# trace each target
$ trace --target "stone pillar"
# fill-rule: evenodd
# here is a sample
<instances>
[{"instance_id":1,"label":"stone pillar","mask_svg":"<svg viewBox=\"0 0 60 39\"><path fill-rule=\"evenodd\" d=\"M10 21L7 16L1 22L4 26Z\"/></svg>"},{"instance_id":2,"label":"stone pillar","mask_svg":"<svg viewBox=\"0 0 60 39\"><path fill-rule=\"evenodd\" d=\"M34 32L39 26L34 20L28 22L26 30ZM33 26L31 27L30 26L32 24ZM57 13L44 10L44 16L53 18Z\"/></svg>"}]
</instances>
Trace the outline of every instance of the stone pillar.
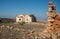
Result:
<instances>
[{"instance_id":1,"label":"stone pillar","mask_svg":"<svg viewBox=\"0 0 60 39\"><path fill-rule=\"evenodd\" d=\"M57 34L53 33L52 34L52 39L57 39Z\"/></svg>"}]
</instances>

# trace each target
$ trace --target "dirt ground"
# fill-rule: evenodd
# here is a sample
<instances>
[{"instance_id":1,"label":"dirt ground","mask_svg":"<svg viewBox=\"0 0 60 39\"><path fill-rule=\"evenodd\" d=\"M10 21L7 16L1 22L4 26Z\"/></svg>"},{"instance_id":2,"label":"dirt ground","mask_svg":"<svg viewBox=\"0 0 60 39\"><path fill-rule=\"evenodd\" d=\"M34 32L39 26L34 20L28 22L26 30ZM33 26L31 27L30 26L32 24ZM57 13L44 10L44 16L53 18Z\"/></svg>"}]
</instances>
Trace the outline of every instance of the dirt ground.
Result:
<instances>
[{"instance_id":1,"label":"dirt ground","mask_svg":"<svg viewBox=\"0 0 60 39\"><path fill-rule=\"evenodd\" d=\"M41 32L45 29L46 23L41 23L37 25L38 24L27 24L21 25L16 23L10 24L6 23L8 24L2 23L0 23L0 39L52 39L50 38L43 38L40 36L38 35L41 34L37 32Z\"/></svg>"}]
</instances>

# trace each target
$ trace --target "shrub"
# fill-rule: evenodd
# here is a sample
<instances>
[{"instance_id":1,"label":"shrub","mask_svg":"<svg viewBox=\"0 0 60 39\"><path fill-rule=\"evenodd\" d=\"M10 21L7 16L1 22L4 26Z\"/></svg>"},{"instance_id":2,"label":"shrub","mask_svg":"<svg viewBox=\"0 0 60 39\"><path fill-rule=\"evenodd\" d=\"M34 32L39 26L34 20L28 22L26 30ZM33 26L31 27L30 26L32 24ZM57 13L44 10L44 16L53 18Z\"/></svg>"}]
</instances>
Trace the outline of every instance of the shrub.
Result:
<instances>
[{"instance_id":1,"label":"shrub","mask_svg":"<svg viewBox=\"0 0 60 39\"><path fill-rule=\"evenodd\" d=\"M19 25L24 25L26 23L24 22L19 22Z\"/></svg>"},{"instance_id":2,"label":"shrub","mask_svg":"<svg viewBox=\"0 0 60 39\"><path fill-rule=\"evenodd\" d=\"M2 20L0 20L0 23L2 23Z\"/></svg>"}]
</instances>

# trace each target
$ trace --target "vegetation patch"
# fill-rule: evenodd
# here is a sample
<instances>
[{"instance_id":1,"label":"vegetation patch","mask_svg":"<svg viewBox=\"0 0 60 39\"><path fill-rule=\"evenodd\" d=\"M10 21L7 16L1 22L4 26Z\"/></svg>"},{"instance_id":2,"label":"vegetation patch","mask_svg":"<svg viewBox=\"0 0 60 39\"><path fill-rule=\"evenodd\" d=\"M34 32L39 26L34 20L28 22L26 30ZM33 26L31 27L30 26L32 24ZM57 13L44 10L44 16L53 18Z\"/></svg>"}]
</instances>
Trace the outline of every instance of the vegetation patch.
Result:
<instances>
[{"instance_id":1,"label":"vegetation patch","mask_svg":"<svg viewBox=\"0 0 60 39\"><path fill-rule=\"evenodd\" d=\"M26 22L20 22L17 24L22 25L26 24L24 23Z\"/></svg>"},{"instance_id":2,"label":"vegetation patch","mask_svg":"<svg viewBox=\"0 0 60 39\"><path fill-rule=\"evenodd\" d=\"M0 18L0 23L14 23L15 21L15 19L5 18Z\"/></svg>"}]
</instances>

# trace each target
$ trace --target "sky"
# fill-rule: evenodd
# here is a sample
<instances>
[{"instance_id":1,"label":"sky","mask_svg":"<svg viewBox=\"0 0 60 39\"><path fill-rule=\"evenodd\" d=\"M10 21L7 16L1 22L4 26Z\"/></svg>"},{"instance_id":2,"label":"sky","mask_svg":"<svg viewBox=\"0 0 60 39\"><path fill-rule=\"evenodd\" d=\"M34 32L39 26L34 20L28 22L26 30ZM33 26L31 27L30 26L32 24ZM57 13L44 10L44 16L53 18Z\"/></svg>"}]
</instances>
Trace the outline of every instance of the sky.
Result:
<instances>
[{"instance_id":1,"label":"sky","mask_svg":"<svg viewBox=\"0 0 60 39\"><path fill-rule=\"evenodd\" d=\"M47 19L48 6L49 0L0 0L0 17L7 18L14 18L19 14L34 14L37 18L38 19ZM53 3L57 5L56 6L57 13L60 13L60 0L53 0Z\"/></svg>"}]
</instances>

